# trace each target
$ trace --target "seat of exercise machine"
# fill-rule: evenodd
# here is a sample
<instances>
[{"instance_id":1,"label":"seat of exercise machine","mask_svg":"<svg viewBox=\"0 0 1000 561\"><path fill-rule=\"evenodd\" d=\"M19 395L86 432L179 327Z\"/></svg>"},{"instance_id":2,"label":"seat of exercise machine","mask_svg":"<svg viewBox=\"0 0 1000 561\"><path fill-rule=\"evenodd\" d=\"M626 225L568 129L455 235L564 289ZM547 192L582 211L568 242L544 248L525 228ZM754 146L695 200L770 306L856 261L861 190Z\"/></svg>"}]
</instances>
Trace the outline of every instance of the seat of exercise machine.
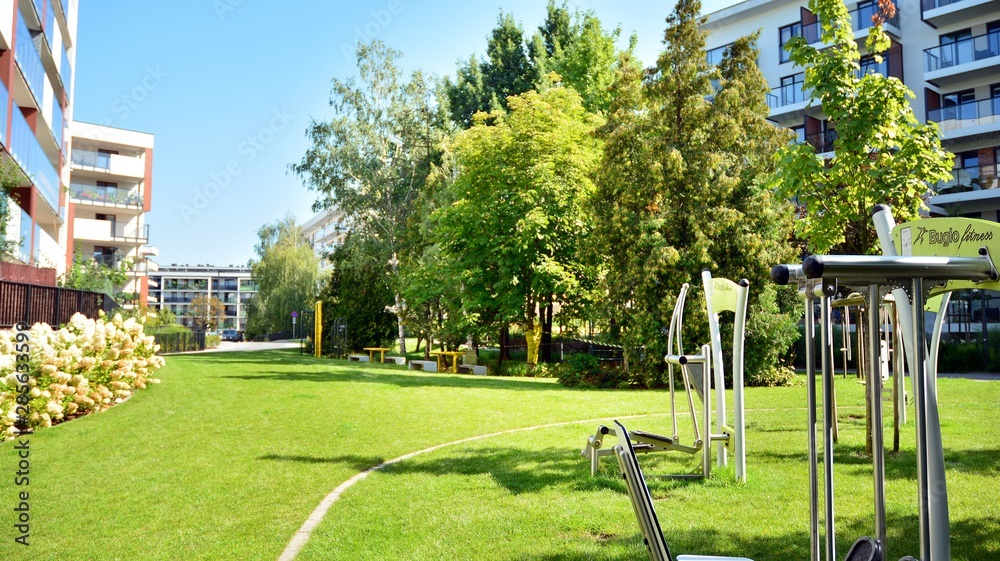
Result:
<instances>
[{"instance_id":1,"label":"seat of exercise machine","mask_svg":"<svg viewBox=\"0 0 1000 561\"><path fill-rule=\"evenodd\" d=\"M637 517L647 550L651 561L753 561L746 558L692 555L672 556L667 545L657 518L651 495L642 474L631 438L627 430L620 422L616 421L619 445L614 447L630 499Z\"/></svg>"},{"instance_id":2,"label":"seat of exercise machine","mask_svg":"<svg viewBox=\"0 0 1000 561\"><path fill-rule=\"evenodd\" d=\"M631 432L632 437L640 442L644 440L647 441L658 441L670 445L674 444L674 439L671 437L645 431L638 430ZM646 442L651 444L651 442Z\"/></svg>"},{"instance_id":3,"label":"seat of exercise machine","mask_svg":"<svg viewBox=\"0 0 1000 561\"><path fill-rule=\"evenodd\" d=\"M847 561L883 561L884 555L878 542L872 538L868 537L862 537L853 544L844 560Z\"/></svg>"}]
</instances>

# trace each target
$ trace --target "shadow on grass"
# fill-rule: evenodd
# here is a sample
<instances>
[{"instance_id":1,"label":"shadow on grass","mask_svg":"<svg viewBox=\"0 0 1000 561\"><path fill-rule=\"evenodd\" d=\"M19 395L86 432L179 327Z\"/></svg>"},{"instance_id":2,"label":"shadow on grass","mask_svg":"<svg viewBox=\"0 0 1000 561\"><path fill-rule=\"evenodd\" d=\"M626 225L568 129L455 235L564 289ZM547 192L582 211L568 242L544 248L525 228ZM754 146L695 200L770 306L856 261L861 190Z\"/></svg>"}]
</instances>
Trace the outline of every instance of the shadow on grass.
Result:
<instances>
[{"instance_id":1,"label":"shadow on grass","mask_svg":"<svg viewBox=\"0 0 1000 561\"><path fill-rule=\"evenodd\" d=\"M333 457L319 457L313 456L291 455L268 454L257 458L259 460L268 460L314 464L337 464L346 465L359 472L369 469L386 461L385 458L378 456L365 456L349 455Z\"/></svg>"},{"instance_id":2,"label":"shadow on grass","mask_svg":"<svg viewBox=\"0 0 1000 561\"><path fill-rule=\"evenodd\" d=\"M276 381L334 383L355 383L359 382L385 384L401 387L439 387L481 389L529 390L537 391L544 390L566 389L557 384L515 378L485 377L480 376L474 377L449 374L420 374L416 371L412 374L399 372L386 367L384 371L361 370L350 369L345 363L335 371L317 372L285 371L268 371L238 375L224 375L215 377L256 381Z\"/></svg>"},{"instance_id":3,"label":"shadow on grass","mask_svg":"<svg viewBox=\"0 0 1000 561\"><path fill-rule=\"evenodd\" d=\"M1000 469L1000 449L988 450L945 450L946 470L991 475ZM916 479L916 467L915 450L905 449L897 453L887 452L885 458L885 471L887 479ZM870 473L873 458L866 454L863 446L838 444L834 448L834 465L858 466L858 473ZM808 457L806 452L782 453L763 451L753 455L781 462L807 462Z\"/></svg>"}]
</instances>

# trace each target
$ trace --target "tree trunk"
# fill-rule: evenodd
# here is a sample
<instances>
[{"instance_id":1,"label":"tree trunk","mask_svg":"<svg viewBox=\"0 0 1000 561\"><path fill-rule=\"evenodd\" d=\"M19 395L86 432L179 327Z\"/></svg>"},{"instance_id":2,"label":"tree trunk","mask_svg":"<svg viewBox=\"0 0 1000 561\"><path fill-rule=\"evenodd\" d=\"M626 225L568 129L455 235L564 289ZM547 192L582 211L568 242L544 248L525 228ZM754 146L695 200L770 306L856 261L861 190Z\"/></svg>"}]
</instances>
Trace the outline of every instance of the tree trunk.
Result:
<instances>
[{"instance_id":1,"label":"tree trunk","mask_svg":"<svg viewBox=\"0 0 1000 561\"><path fill-rule=\"evenodd\" d=\"M540 323L535 321L532 313L523 325L525 333L527 352L527 356L526 361L530 370L538 363L539 351L539 345L541 338L542 327Z\"/></svg>"},{"instance_id":2,"label":"tree trunk","mask_svg":"<svg viewBox=\"0 0 1000 561\"><path fill-rule=\"evenodd\" d=\"M399 350L401 354L406 354L405 330L403 320L403 302L400 295L397 291L395 294L395 305L397 318Z\"/></svg>"}]
</instances>

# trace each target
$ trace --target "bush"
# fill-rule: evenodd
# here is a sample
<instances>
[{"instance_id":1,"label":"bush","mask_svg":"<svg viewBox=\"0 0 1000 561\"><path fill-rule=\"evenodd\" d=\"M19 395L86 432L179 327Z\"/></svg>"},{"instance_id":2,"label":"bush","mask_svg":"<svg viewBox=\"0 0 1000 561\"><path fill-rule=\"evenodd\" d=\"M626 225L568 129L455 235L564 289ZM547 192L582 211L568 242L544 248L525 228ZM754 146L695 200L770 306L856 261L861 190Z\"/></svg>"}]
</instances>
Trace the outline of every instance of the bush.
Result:
<instances>
[{"instance_id":1,"label":"bush","mask_svg":"<svg viewBox=\"0 0 1000 561\"><path fill-rule=\"evenodd\" d=\"M45 323L34 324L29 333L29 396L27 424L30 428L41 428L88 413L102 411L126 399L137 389L145 388L148 383L159 383L151 374L164 365L164 359L154 354L159 350L153 338L144 334L142 321L130 318L124 321L120 313L110 320L103 316L97 321L76 313L65 327L55 330ZM14 331L0 331L0 427L4 439L13 438L19 433L14 424L18 417L15 340Z\"/></svg>"},{"instance_id":2,"label":"bush","mask_svg":"<svg viewBox=\"0 0 1000 561\"><path fill-rule=\"evenodd\" d=\"M206 334L205 344L206 348L215 348L219 346L221 342L221 336L217 334Z\"/></svg>"},{"instance_id":3,"label":"bush","mask_svg":"<svg viewBox=\"0 0 1000 561\"><path fill-rule=\"evenodd\" d=\"M583 353L574 353L567 356L563 363L556 365L553 369L559 382L563 385L569 387L616 388L622 388L631 386L631 381L623 368L603 366L597 358L589 354Z\"/></svg>"}]
</instances>

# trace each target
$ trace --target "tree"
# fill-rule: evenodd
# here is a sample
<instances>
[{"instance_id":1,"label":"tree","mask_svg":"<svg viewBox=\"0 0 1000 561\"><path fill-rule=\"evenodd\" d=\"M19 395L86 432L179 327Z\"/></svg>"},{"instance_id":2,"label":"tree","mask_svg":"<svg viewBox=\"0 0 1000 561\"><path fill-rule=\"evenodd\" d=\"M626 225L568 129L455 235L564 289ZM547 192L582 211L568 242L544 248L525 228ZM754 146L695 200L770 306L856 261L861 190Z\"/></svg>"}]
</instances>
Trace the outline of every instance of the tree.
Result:
<instances>
[{"instance_id":1,"label":"tree","mask_svg":"<svg viewBox=\"0 0 1000 561\"><path fill-rule=\"evenodd\" d=\"M0 261L9 259L14 256L20 242L8 238L7 228L11 217L16 208L13 200L14 190L21 185L23 176L18 166L8 157L1 157L0 162Z\"/></svg>"},{"instance_id":2,"label":"tree","mask_svg":"<svg viewBox=\"0 0 1000 561\"><path fill-rule=\"evenodd\" d=\"M474 55L465 63L459 65L455 83L449 77L444 80L444 89L452 121L465 128L473 124L473 115L479 112L507 111L507 97L521 94L535 88L540 78L539 71L529 54L530 49L525 39L523 30L511 14L501 12L498 17L497 26L492 30L487 42L487 56L481 61Z\"/></svg>"},{"instance_id":3,"label":"tree","mask_svg":"<svg viewBox=\"0 0 1000 561\"><path fill-rule=\"evenodd\" d=\"M839 0L810 0L809 7L823 23L822 42L831 47L820 50L809 45L801 38L795 38L786 45L792 60L805 71L804 87L820 105L837 132L833 156L825 159L817 156L809 145L790 145L781 151L774 183L784 197L796 196L804 215L797 223L798 234L807 241L811 251L821 253L866 254L878 250L877 237L870 223L870 208L879 203L889 204L899 222L917 218L929 182L946 179L952 166L951 156L941 147L939 133L935 123L919 124L908 101L914 95L899 79L870 73L860 77L859 54L846 6ZM880 24L895 13L895 6L889 0L879 0L880 11L866 41L867 52L880 62L891 42Z\"/></svg>"},{"instance_id":4,"label":"tree","mask_svg":"<svg viewBox=\"0 0 1000 561\"><path fill-rule=\"evenodd\" d=\"M700 271L709 267L716 276L751 280L750 317L775 305L769 278L769 267L790 258L791 208L764 185L773 170L772 152L788 141L788 134L767 123L766 83L756 65L755 37L741 38L730 47L720 68L711 67L705 58L700 3L696 0L680 0L667 20L663 52L645 78L627 53L621 59L607 126L602 129L606 149L597 176L598 192L593 206L597 215L596 254L604 256L610 320L620 332L631 366L636 366L649 384L662 383L665 333L677 293L684 282L692 284L691 303L701 300ZM748 353L794 341L794 321L788 315L775 325L749 331ZM697 342L708 340L704 307L688 306L685 317L685 340ZM777 366L774 353L761 361L748 357L749 376L768 377Z\"/></svg>"},{"instance_id":5,"label":"tree","mask_svg":"<svg viewBox=\"0 0 1000 561\"><path fill-rule=\"evenodd\" d=\"M121 260L114 268L84 255L78 248L74 255L73 263L60 280L60 286L73 289L103 293L120 300L123 295L119 291L128 281L133 261L129 258Z\"/></svg>"},{"instance_id":6,"label":"tree","mask_svg":"<svg viewBox=\"0 0 1000 561\"><path fill-rule=\"evenodd\" d=\"M187 315L192 318L193 327L197 330L202 330L215 331L219 323L219 319L225 315L225 308L222 302L218 298L200 295L193 298L189 304Z\"/></svg>"},{"instance_id":7,"label":"tree","mask_svg":"<svg viewBox=\"0 0 1000 561\"><path fill-rule=\"evenodd\" d=\"M393 306L394 294L387 274L385 262L375 257L376 253L366 246L366 239L351 233L346 239L344 244L336 249L331 257L333 265L331 276L325 281L319 297L323 302L324 333L331 333L337 319L343 319L347 326L347 347L353 351L361 351L364 347L385 346L393 340L396 322L394 315L389 310Z\"/></svg>"},{"instance_id":8,"label":"tree","mask_svg":"<svg viewBox=\"0 0 1000 561\"><path fill-rule=\"evenodd\" d=\"M444 252L460 275L452 281L462 286L463 311L470 314L495 311L498 322L518 321L524 328L528 346L528 364L536 364L541 327L538 310L553 300L572 301L586 284L585 267L580 259L579 246L591 228L586 203L593 188L590 178L599 157L599 143L591 133L601 120L584 109L580 96L574 90L558 86L540 94L533 91L509 98L510 114L492 114L492 124L486 124L486 117L456 137L455 150L460 174L452 185L454 203L438 212L438 231Z\"/></svg>"},{"instance_id":9,"label":"tree","mask_svg":"<svg viewBox=\"0 0 1000 561\"><path fill-rule=\"evenodd\" d=\"M320 209L337 206L351 221L355 234L369 239L367 245L385 264L395 296L395 309L400 350L406 352L404 323L405 305L398 290L398 266L414 201L421 189L435 154L437 115L430 104L431 95L422 73L414 72L405 83L396 62L402 54L377 41L357 47L359 79L334 80L330 103L336 115L327 122L313 121L307 133L313 143L301 161L291 167L319 197L313 208Z\"/></svg>"},{"instance_id":10,"label":"tree","mask_svg":"<svg viewBox=\"0 0 1000 561\"><path fill-rule=\"evenodd\" d=\"M314 309L319 272L319 260L313 249L304 237L300 226L296 224L294 217L288 215L284 219L263 226L258 230L259 241L255 248L256 258L250 262L252 277L258 288L257 292L248 304L247 317L247 331L249 337L274 332L290 330L291 312Z\"/></svg>"}]
</instances>

